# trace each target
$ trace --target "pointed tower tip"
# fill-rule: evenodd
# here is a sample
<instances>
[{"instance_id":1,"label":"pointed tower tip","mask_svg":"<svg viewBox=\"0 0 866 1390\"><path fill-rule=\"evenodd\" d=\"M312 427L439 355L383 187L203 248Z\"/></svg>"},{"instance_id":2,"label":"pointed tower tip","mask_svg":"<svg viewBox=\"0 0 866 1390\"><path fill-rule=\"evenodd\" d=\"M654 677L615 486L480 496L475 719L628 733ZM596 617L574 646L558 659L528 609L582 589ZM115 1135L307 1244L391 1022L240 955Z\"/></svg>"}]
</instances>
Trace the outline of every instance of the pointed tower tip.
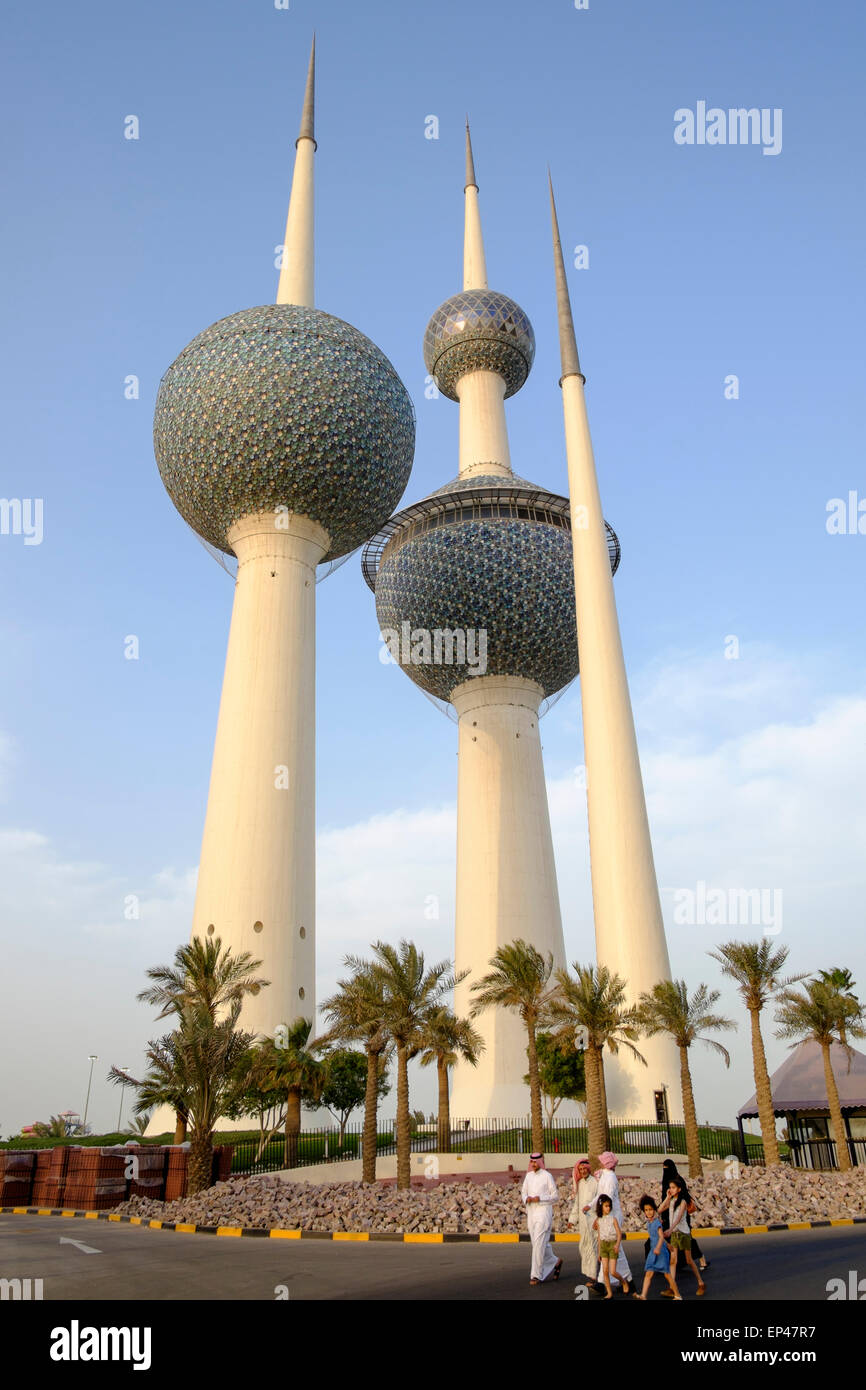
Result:
<instances>
[{"instance_id":1,"label":"pointed tower tip","mask_svg":"<svg viewBox=\"0 0 866 1390\"><path fill-rule=\"evenodd\" d=\"M470 187L478 188L475 173L468 114L466 120L466 175L464 189Z\"/></svg>"},{"instance_id":2,"label":"pointed tower tip","mask_svg":"<svg viewBox=\"0 0 866 1390\"><path fill-rule=\"evenodd\" d=\"M303 107L298 140L305 138L312 139L315 148L316 144L314 133L315 98L315 52L316 40L314 32L312 41Z\"/></svg>"},{"instance_id":3,"label":"pointed tower tip","mask_svg":"<svg viewBox=\"0 0 866 1390\"><path fill-rule=\"evenodd\" d=\"M577 375L585 380L580 365L564 262L551 174L548 166L548 176L553 236L554 259L561 362L561 374L560 383L566 376Z\"/></svg>"}]
</instances>

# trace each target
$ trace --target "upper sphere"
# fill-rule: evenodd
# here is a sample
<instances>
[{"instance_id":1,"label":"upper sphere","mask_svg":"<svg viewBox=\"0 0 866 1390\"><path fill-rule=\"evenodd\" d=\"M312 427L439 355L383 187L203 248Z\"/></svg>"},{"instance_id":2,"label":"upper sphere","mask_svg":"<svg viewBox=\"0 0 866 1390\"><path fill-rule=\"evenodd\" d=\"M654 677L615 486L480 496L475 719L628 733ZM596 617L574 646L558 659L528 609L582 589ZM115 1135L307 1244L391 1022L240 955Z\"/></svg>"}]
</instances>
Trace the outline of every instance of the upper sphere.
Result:
<instances>
[{"instance_id":1,"label":"upper sphere","mask_svg":"<svg viewBox=\"0 0 866 1390\"><path fill-rule=\"evenodd\" d=\"M223 318L193 339L164 374L158 394L154 422L154 447L162 480L181 515L206 541L229 553L228 528L243 516L284 507L315 520L328 531L332 543L324 559L335 559L367 540L385 522L402 495L411 472L416 424L411 399L391 363L367 337L345 322L316 308L287 304L253 307Z\"/></svg>"},{"instance_id":2,"label":"upper sphere","mask_svg":"<svg viewBox=\"0 0 866 1390\"><path fill-rule=\"evenodd\" d=\"M513 395L524 384L532 365L535 348L534 333L528 317L516 302L504 294L488 289L464 290L446 300L434 313L427 327L424 342L424 358L428 371L435 379L440 391L452 400L457 400L456 386L462 376L472 371L485 370L497 372L506 382L505 397Z\"/></svg>"}]
</instances>

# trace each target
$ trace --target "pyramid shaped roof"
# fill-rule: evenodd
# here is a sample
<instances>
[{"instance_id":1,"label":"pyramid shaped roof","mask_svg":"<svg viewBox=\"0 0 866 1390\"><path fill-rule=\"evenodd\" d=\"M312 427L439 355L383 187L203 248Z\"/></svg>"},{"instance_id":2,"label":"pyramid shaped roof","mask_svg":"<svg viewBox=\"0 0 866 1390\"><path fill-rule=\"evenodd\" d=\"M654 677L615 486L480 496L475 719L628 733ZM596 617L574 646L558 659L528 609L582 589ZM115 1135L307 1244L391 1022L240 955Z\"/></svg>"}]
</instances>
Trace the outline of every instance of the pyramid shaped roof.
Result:
<instances>
[{"instance_id":1,"label":"pyramid shaped roof","mask_svg":"<svg viewBox=\"0 0 866 1390\"><path fill-rule=\"evenodd\" d=\"M770 1077L774 1111L827 1111L828 1105L821 1045L811 1040L807 1040L800 1043L788 1058ZM831 1047L831 1061L839 1093L840 1103L843 1108L866 1108L866 1056L852 1048L849 1067L849 1055L841 1044L835 1042ZM754 1093L738 1112L739 1117L755 1116L758 1112L756 1097Z\"/></svg>"}]
</instances>

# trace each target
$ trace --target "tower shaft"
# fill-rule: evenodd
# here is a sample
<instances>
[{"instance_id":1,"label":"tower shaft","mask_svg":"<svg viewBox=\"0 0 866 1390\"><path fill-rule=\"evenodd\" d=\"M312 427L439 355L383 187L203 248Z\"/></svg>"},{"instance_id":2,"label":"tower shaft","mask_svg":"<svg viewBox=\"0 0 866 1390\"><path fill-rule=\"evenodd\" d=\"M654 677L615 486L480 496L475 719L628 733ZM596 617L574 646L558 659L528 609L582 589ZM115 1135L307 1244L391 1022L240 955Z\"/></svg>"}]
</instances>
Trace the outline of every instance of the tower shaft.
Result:
<instances>
[{"instance_id":1,"label":"tower shaft","mask_svg":"<svg viewBox=\"0 0 866 1390\"><path fill-rule=\"evenodd\" d=\"M459 475L485 474L509 476L512 472L504 403L505 383L500 375L491 371L473 371L463 376L456 387L459 400Z\"/></svg>"},{"instance_id":2,"label":"tower shaft","mask_svg":"<svg viewBox=\"0 0 866 1390\"><path fill-rule=\"evenodd\" d=\"M499 947L519 938L529 941L543 954L552 953L555 968L566 965L538 717L543 691L534 681L511 677L481 676L463 682L450 696L458 717L458 825L455 969L472 971L455 992L455 1011L465 1017L472 1005L471 985L490 970L489 961ZM487 1010L474 1021L487 1046L476 1067L459 1064L454 1073L451 1112L455 1118L523 1117L529 1109L529 1091L523 1079L528 1070L526 1029L518 1015L509 1009Z\"/></svg>"},{"instance_id":3,"label":"tower shaft","mask_svg":"<svg viewBox=\"0 0 866 1390\"><path fill-rule=\"evenodd\" d=\"M648 819L597 476L557 223L551 188L562 366L562 392L571 512L577 627L578 631L592 887L598 961L626 980L630 1001L671 975ZM673 1041L664 1035L640 1041L639 1047L649 1064L645 1067L624 1053L605 1059L609 1113L638 1118L653 1116L653 1092L667 1083L672 1103L679 1099L679 1070Z\"/></svg>"},{"instance_id":4,"label":"tower shaft","mask_svg":"<svg viewBox=\"0 0 866 1390\"><path fill-rule=\"evenodd\" d=\"M230 538L239 563L211 775L192 931L199 937L216 934L235 952L248 951L263 963L260 973L271 984L243 1002L242 1027L273 1037L277 1024L290 1024L299 1016L313 1016L315 1005L315 570L330 541L325 530L309 519L291 515L278 517L286 529L275 528L275 514L271 512L244 518L231 529Z\"/></svg>"}]
</instances>

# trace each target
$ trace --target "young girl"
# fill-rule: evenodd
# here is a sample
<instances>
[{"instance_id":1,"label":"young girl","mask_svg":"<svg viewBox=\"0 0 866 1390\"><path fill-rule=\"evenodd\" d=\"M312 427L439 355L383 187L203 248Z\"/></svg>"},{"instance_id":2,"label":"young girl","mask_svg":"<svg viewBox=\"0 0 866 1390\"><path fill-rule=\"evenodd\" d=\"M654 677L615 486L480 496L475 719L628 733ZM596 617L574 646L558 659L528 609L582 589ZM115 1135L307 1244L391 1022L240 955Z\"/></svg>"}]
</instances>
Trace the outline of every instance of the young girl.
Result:
<instances>
[{"instance_id":1,"label":"young girl","mask_svg":"<svg viewBox=\"0 0 866 1390\"><path fill-rule=\"evenodd\" d=\"M602 1275L606 1292L605 1299L613 1298L610 1281L610 1274L615 1271L622 1238L622 1233L619 1223L612 1213L613 1205L610 1196L602 1195L597 1199L596 1210L597 1214L592 1226L598 1237ZM623 1278L623 1289L628 1295L630 1283Z\"/></svg>"},{"instance_id":2,"label":"young girl","mask_svg":"<svg viewBox=\"0 0 866 1390\"><path fill-rule=\"evenodd\" d=\"M682 1301L674 1278L670 1271L671 1267L671 1257L665 1241L663 1228L656 1203L650 1196L644 1195L640 1200L640 1207L648 1227L650 1249L646 1259L645 1274L641 1293L635 1292L634 1297L645 1301L655 1272L661 1273L667 1282L675 1300Z\"/></svg>"},{"instance_id":3,"label":"young girl","mask_svg":"<svg viewBox=\"0 0 866 1390\"><path fill-rule=\"evenodd\" d=\"M692 1240L688 1214L688 1209L691 1199L682 1177L671 1179L668 1188L668 1194L657 1211L661 1212L669 1209L669 1224L671 1247L671 1273L675 1281L678 1255L681 1251L685 1261L692 1270L697 1280L697 1296L704 1295L706 1287L696 1266L691 1252Z\"/></svg>"}]
</instances>

